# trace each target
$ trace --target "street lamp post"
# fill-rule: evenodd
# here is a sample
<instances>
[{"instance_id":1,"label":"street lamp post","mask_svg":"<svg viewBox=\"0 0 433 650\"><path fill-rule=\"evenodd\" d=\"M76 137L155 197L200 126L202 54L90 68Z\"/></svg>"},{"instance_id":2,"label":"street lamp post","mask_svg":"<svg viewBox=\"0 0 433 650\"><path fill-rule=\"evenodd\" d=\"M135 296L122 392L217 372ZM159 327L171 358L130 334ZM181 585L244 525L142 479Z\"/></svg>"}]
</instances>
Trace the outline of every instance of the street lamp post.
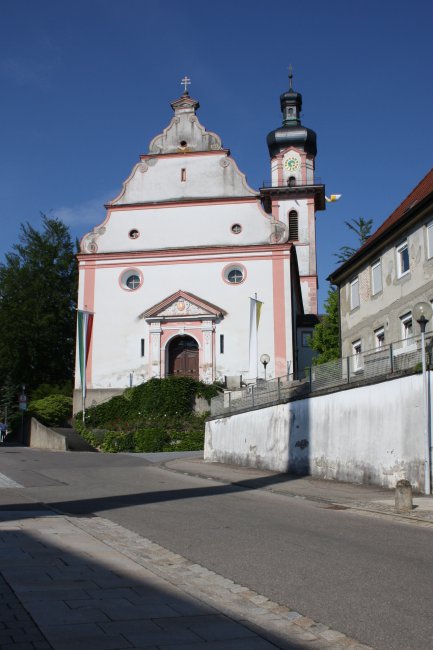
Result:
<instances>
[{"instance_id":1,"label":"street lamp post","mask_svg":"<svg viewBox=\"0 0 433 650\"><path fill-rule=\"evenodd\" d=\"M264 378L266 382L266 369L268 364L270 360L270 356L267 354L262 354L260 357L260 362L263 364L264 368Z\"/></svg>"},{"instance_id":2,"label":"street lamp post","mask_svg":"<svg viewBox=\"0 0 433 650\"><path fill-rule=\"evenodd\" d=\"M418 302L413 309L413 316L420 326L421 332L421 349L422 363L423 385L423 408L424 430L425 452L425 487L424 491L426 495L430 495L431 490L430 471L430 446L429 423L429 406L428 385L426 367L425 342L425 332L426 326L432 315L432 308L430 304L426 302Z\"/></svg>"}]
</instances>

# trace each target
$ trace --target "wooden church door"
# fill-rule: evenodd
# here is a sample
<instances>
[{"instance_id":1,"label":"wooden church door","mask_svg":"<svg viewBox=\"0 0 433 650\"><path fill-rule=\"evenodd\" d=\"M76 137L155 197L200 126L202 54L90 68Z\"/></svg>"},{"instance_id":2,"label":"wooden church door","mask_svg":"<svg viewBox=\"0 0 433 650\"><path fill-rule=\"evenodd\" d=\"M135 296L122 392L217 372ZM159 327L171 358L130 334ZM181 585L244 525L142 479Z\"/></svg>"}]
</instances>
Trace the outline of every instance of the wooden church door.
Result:
<instances>
[{"instance_id":1,"label":"wooden church door","mask_svg":"<svg viewBox=\"0 0 433 650\"><path fill-rule=\"evenodd\" d=\"M169 375L176 375L189 376L199 380L199 354L198 343L192 337L186 336L180 336L175 338L170 342L168 351L169 355Z\"/></svg>"}]
</instances>

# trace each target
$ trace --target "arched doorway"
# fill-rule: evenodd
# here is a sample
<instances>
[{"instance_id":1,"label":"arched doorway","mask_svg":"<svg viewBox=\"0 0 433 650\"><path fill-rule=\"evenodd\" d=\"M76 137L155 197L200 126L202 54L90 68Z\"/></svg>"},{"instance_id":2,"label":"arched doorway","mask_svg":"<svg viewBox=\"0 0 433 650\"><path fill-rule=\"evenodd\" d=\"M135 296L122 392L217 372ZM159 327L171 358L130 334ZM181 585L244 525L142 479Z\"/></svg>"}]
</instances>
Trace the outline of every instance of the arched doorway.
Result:
<instances>
[{"instance_id":1,"label":"arched doorway","mask_svg":"<svg viewBox=\"0 0 433 650\"><path fill-rule=\"evenodd\" d=\"M199 350L197 341L191 337L186 336L175 336L170 342L168 346L168 374L173 375L189 376L199 380Z\"/></svg>"}]
</instances>

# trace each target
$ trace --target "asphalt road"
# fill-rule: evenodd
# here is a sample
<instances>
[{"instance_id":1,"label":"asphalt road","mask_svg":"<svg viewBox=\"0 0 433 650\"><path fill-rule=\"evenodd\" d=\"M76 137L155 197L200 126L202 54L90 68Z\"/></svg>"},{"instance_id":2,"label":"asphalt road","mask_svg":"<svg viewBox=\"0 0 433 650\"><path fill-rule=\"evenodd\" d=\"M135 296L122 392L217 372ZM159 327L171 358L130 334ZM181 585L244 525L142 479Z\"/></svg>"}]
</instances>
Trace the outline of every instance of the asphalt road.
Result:
<instances>
[{"instance_id":1,"label":"asphalt road","mask_svg":"<svg viewBox=\"0 0 433 650\"><path fill-rule=\"evenodd\" d=\"M30 500L47 504L64 513L101 515L231 579L379 650L420 650L433 648L433 529L382 518L362 515L346 510L334 510L322 504L257 490L251 490L170 472L140 458L124 455L46 452L16 448L2 448L0 454L0 471L26 488L0 490L0 507L11 509L22 507Z\"/></svg>"}]
</instances>

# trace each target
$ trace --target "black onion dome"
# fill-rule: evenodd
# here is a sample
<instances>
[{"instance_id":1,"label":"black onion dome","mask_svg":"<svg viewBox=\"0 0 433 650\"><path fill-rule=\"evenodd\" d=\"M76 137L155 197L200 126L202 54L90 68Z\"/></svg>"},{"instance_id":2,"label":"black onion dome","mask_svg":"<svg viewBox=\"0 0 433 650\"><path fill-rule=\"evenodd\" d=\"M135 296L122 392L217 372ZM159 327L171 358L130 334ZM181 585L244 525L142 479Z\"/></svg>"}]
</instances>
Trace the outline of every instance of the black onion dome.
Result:
<instances>
[{"instance_id":1,"label":"black onion dome","mask_svg":"<svg viewBox=\"0 0 433 650\"><path fill-rule=\"evenodd\" d=\"M280 102L283 119L283 126L269 133L267 137L267 142L271 159L282 150L292 146L302 149L307 153L315 156L317 152L316 137L316 132L301 125L300 115L302 106L302 95L291 88L280 96Z\"/></svg>"}]
</instances>

